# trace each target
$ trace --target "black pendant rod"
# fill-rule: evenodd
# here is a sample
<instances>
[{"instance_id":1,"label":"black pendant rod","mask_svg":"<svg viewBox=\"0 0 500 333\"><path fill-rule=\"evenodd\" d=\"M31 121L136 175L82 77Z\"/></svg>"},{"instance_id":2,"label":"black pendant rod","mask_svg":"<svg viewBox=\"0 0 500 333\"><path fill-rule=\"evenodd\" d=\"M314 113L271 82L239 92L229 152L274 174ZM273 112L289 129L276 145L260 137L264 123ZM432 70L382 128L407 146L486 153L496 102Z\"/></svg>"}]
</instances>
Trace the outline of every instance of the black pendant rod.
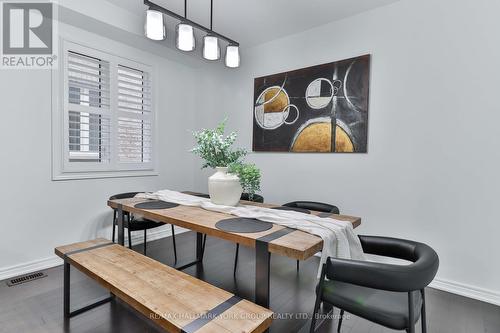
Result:
<instances>
[{"instance_id":1,"label":"black pendant rod","mask_svg":"<svg viewBox=\"0 0 500 333\"><path fill-rule=\"evenodd\" d=\"M150 8L151 10L155 10L163 13L169 16L181 21L186 22L196 28L205 32L213 35L220 39L227 41L230 45L239 46L239 43L206 27L201 25L167 9L152 2L148 0L144 0L144 4ZM185 7L185 15L186 13L186 9Z\"/></svg>"},{"instance_id":2,"label":"black pendant rod","mask_svg":"<svg viewBox=\"0 0 500 333\"><path fill-rule=\"evenodd\" d=\"M211 0L210 15L210 30L213 31L213 0Z\"/></svg>"}]
</instances>

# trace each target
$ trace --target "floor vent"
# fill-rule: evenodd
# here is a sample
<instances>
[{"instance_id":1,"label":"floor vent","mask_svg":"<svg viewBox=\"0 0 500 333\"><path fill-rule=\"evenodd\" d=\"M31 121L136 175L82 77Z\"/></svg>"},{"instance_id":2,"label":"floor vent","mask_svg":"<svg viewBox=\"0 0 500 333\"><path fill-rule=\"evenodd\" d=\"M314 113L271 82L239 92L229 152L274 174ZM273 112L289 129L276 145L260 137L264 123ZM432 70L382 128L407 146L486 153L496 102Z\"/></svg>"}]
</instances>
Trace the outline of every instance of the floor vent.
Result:
<instances>
[{"instance_id":1,"label":"floor vent","mask_svg":"<svg viewBox=\"0 0 500 333\"><path fill-rule=\"evenodd\" d=\"M47 276L45 273L41 272L36 272L34 273L29 274L22 276L16 277L7 281L7 285L10 287L18 285L29 282L46 277Z\"/></svg>"}]
</instances>

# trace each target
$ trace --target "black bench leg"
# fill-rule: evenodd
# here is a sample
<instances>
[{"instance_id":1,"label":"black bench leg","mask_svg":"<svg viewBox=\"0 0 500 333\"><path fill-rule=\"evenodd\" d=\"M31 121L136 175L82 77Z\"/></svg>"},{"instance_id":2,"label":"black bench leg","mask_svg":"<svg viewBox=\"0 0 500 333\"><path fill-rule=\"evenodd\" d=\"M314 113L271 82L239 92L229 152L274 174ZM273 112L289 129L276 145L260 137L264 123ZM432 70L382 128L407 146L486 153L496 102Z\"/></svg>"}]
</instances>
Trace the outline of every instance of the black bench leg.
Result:
<instances>
[{"instance_id":1,"label":"black bench leg","mask_svg":"<svg viewBox=\"0 0 500 333\"><path fill-rule=\"evenodd\" d=\"M64 259L64 269L63 267L64 272L63 287L63 314L65 319L72 317L92 309L106 303L111 301L115 297L112 294L108 297L86 306L77 310L71 311L70 308L70 265L68 261Z\"/></svg>"},{"instance_id":2,"label":"black bench leg","mask_svg":"<svg viewBox=\"0 0 500 333\"><path fill-rule=\"evenodd\" d=\"M64 314L64 318L69 318L70 316L70 265L65 259L64 264L64 269L63 290L63 300Z\"/></svg>"}]
</instances>

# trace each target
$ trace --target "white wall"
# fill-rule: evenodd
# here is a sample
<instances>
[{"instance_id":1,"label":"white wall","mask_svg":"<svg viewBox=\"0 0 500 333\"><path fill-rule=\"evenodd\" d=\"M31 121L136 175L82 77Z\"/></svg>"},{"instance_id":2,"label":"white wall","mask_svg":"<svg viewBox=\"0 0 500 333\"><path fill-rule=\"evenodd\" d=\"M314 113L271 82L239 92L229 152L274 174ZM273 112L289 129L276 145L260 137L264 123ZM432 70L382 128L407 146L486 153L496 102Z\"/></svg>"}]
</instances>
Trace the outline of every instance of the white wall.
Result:
<instances>
[{"instance_id":1,"label":"white wall","mask_svg":"<svg viewBox=\"0 0 500 333\"><path fill-rule=\"evenodd\" d=\"M267 201L280 203L298 199L308 199L334 203L346 214L360 216L364 219L358 233L401 237L425 242L435 248L442 262L434 286L500 304L500 285L498 204L500 188L499 164L500 160L498 125L500 118L498 104L500 48L495 34L500 30L500 2L491 0L462 1L448 0L404 1L242 51L242 68L237 71L222 69L208 69L204 79L200 78L198 111L206 116L197 117L197 127L212 126L225 116L229 116L229 128L239 130L241 144L251 149L252 131L253 77L261 76L370 53L372 61L368 154L312 154L256 153L249 156L263 171L263 194ZM206 190L205 173L197 173L197 189Z\"/></svg>"},{"instance_id":2,"label":"white wall","mask_svg":"<svg viewBox=\"0 0 500 333\"><path fill-rule=\"evenodd\" d=\"M58 264L53 253L54 246L92 238L98 236L111 237L111 210L106 205L107 198L112 194L137 190L154 190L166 188L189 189L193 187L194 164L192 155L188 151L190 144L186 139L190 135L185 128L194 122L194 105L192 88L194 84L196 69L102 37L106 32L96 35L62 23L59 28L61 37L153 65L157 68L158 100L158 110L159 176L63 181L51 181L51 72L46 70L0 70L1 113L0 130L2 141L2 162L0 166L0 182L2 189L0 193L1 226L0 257L0 279ZM170 233L168 227L162 235ZM154 232L162 234L158 227Z\"/></svg>"}]
</instances>

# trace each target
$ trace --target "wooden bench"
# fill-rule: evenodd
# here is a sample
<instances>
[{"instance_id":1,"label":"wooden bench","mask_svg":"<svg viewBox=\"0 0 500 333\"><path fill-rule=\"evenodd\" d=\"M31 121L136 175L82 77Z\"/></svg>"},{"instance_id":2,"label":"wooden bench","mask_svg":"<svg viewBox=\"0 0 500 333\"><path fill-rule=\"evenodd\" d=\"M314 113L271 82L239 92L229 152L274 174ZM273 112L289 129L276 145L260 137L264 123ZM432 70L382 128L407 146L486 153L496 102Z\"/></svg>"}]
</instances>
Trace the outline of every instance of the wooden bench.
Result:
<instances>
[{"instance_id":1,"label":"wooden bench","mask_svg":"<svg viewBox=\"0 0 500 333\"><path fill-rule=\"evenodd\" d=\"M113 295L119 298L169 332L193 333L264 332L269 328L272 320L272 311L240 298L230 293L131 250L103 238L59 247L55 248L55 253L64 260L64 316L68 318L110 301L114 297L109 297L90 305L75 311L70 311L70 266L74 267L96 281Z\"/></svg>"}]
</instances>

